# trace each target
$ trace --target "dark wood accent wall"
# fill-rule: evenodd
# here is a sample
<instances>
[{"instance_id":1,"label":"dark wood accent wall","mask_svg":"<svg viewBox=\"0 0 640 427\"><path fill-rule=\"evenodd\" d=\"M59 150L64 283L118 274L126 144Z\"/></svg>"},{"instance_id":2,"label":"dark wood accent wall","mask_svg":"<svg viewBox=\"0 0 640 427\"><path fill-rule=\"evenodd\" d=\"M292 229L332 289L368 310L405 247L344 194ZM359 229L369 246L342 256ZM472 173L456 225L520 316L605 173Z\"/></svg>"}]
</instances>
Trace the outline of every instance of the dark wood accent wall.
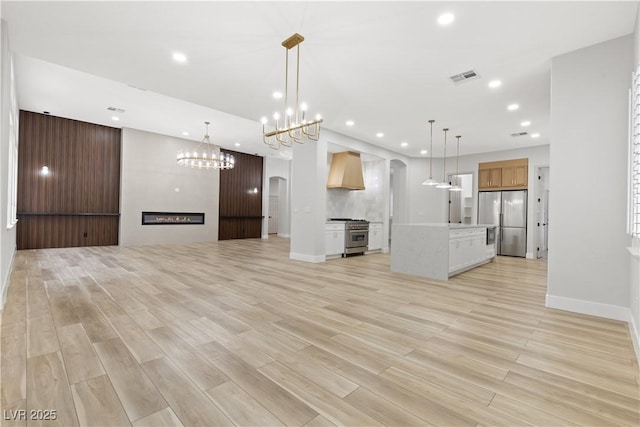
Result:
<instances>
[{"instance_id":1,"label":"dark wood accent wall","mask_svg":"<svg viewBox=\"0 0 640 427\"><path fill-rule=\"evenodd\" d=\"M263 157L226 150L235 156L235 167L231 170L224 170L220 172L219 228L219 240L250 238L261 238L261 233L263 216L262 211Z\"/></svg>"},{"instance_id":2,"label":"dark wood accent wall","mask_svg":"<svg viewBox=\"0 0 640 427\"><path fill-rule=\"evenodd\" d=\"M24 249L81 246L118 245L121 133L120 129L21 110L19 128L18 171L18 205L17 248ZM49 169L49 175L41 175L41 169L45 164Z\"/></svg>"}]
</instances>

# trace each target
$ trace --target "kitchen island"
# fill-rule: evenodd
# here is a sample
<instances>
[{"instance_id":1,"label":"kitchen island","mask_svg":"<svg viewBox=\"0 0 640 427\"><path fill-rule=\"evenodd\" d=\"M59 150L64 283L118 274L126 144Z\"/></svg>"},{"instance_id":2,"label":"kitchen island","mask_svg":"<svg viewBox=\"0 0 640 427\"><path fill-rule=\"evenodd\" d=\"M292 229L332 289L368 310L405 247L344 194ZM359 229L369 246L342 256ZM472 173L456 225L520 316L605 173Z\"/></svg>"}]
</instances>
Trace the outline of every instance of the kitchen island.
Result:
<instances>
[{"instance_id":1,"label":"kitchen island","mask_svg":"<svg viewBox=\"0 0 640 427\"><path fill-rule=\"evenodd\" d=\"M392 231L393 238L391 252L391 271L440 280L446 280L450 277L491 261L496 257L495 243L491 237L495 232L495 226L483 224L467 224L425 223L423 224L394 224Z\"/></svg>"}]
</instances>

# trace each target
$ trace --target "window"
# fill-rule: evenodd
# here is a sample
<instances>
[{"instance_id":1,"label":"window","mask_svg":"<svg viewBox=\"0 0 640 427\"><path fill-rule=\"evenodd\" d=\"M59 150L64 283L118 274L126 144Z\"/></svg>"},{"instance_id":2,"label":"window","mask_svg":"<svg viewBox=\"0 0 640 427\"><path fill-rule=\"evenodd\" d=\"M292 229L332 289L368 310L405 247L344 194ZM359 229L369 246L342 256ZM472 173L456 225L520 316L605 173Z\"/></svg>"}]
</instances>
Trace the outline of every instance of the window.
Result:
<instances>
[{"instance_id":1,"label":"window","mask_svg":"<svg viewBox=\"0 0 640 427\"><path fill-rule=\"evenodd\" d=\"M12 57L9 62L10 72L10 86L9 90L10 96L9 116L8 155L8 171L7 216L7 228L13 227L17 222L17 174L18 152L18 132L19 134L18 121L19 115L17 104L13 64Z\"/></svg>"}]
</instances>

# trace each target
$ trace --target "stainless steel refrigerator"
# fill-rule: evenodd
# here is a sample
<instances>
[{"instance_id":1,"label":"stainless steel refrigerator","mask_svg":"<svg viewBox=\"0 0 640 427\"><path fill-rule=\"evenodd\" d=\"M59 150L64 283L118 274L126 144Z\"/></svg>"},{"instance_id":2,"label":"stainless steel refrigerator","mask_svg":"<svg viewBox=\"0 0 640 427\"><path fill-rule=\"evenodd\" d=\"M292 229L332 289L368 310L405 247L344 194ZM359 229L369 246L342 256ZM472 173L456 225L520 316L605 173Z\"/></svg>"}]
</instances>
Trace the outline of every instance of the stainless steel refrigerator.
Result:
<instances>
[{"instance_id":1,"label":"stainless steel refrigerator","mask_svg":"<svg viewBox=\"0 0 640 427\"><path fill-rule=\"evenodd\" d=\"M496 230L497 254L502 255L521 257L526 257L527 198L527 190L520 190L518 191L506 191L484 192L479 192L478 221L479 224L494 224L498 226Z\"/></svg>"}]
</instances>

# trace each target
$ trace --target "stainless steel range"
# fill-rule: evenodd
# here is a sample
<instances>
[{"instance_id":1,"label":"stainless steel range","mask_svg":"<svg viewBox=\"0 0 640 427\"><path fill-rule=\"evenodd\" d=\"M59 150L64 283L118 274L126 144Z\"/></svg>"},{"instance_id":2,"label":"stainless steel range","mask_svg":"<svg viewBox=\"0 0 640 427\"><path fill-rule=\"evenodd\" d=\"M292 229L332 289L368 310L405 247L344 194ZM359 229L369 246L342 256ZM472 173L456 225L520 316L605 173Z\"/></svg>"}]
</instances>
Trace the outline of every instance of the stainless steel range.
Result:
<instances>
[{"instance_id":1,"label":"stainless steel range","mask_svg":"<svg viewBox=\"0 0 640 427\"><path fill-rule=\"evenodd\" d=\"M345 221L345 246L343 256L354 254L364 254L368 249L369 221L362 219L338 218L331 218L330 221Z\"/></svg>"}]
</instances>

